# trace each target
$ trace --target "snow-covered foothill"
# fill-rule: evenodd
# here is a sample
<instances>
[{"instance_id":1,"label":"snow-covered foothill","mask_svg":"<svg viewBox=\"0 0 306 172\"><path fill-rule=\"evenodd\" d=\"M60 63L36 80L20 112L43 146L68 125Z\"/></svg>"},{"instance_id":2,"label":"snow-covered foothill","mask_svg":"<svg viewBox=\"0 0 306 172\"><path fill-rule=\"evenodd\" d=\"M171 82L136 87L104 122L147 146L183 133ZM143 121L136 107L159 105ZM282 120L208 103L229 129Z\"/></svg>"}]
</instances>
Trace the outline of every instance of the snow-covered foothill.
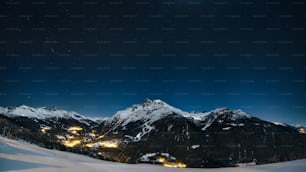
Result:
<instances>
[{"instance_id":1,"label":"snow-covered foothill","mask_svg":"<svg viewBox=\"0 0 306 172\"><path fill-rule=\"evenodd\" d=\"M81 172L85 171L96 172L144 172L142 171L151 172L157 172L155 171L164 172L276 172L306 172L306 159L279 163L252 166L246 165L242 165L242 167L206 169L194 168L196 169L186 168L169 168L156 165L146 164L126 164L104 161L77 154L42 148L22 141L11 140L0 136L0 171L36 172L42 172L40 171L49 172L59 171L72 172Z\"/></svg>"}]
</instances>

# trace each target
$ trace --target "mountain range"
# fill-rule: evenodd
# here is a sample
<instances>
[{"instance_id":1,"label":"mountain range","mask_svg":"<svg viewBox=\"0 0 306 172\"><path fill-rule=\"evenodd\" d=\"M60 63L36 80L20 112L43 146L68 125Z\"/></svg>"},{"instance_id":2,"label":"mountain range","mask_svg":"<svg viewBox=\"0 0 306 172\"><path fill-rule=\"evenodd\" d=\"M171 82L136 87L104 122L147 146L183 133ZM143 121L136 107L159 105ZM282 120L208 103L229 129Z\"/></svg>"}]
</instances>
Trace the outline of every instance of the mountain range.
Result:
<instances>
[{"instance_id":1,"label":"mountain range","mask_svg":"<svg viewBox=\"0 0 306 172\"><path fill-rule=\"evenodd\" d=\"M100 159L129 163L148 163L159 164L169 167L223 167L236 166L240 164L261 164L292 160L306 158L306 143L305 126L293 126L286 124L269 122L255 117L241 110L233 110L226 108L220 108L206 112L189 113L171 106L160 100L151 100L147 99L142 103L133 105L116 113L112 118L92 118L81 115L75 112L70 112L54 108L35 108L23 105L16 107L0 107L0 134L13 139L21 139L47 148L73 152L88 155Z\"/></svg>"}]
</instances>

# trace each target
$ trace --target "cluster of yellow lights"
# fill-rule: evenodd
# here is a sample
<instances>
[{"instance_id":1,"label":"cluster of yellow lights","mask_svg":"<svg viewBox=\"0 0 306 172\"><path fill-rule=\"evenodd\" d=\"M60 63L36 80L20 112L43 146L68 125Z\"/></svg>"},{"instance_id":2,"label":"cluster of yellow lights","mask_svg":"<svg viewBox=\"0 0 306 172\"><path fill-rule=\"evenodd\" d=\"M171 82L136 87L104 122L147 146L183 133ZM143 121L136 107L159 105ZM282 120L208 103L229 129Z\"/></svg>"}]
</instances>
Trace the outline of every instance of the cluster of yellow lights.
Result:
<instances>
[{"instance_id":1,"label":"cluster of yellow lights","mask_svg":"<svg viewBox=\"0 0 306 172\"><path fill-rule=\"evenodd\" d=\"M47 134L46 133L47 130L45 128L41 128L40 130L43 134Z\"/></svg>"},{"instance_id":2,"label":"cluster of yellow lights","mask_svg":"<svg viewBox=\"0 0 306 172\"><path fill-rule=\"evenodd\" d=\"M84 129L78 126L74 126L69 128L68 127L68 131L73 134L75 135L79 135L79 133L78 132L83 130Z\"/></svg>"},{"instance_id":3,"label":"cluster of yellow lights","mask_svg":"<svg viewBox=\"0 0 306 172\"><path fill-rule=\"evenodd\" d=\"M97 136L93 133L89 133L89 136L93 137Z\"/></svg>"},{"instance_id":4,"label":"cluster of yellow lights","mask_svg":"<svg viewBox=\"0 0 306 172\"><path fill-rule=\"evenodd\" d=\"M67 135L65 136L69 139L73 139L75 137L71 135Z\"/></svg>"},{"instance_id":5,"label":"cluster of yellow lights","mask_svg":"<svg viewBox=\"0 0 306 172\"><path fill-rule=\"evenodd\" d=\"M85 146L90 148L93 147L94 143L87 143Z\"/></svg>"},{"instance_id":6,"label":"cluster of yellow lights","mask_svg":"<svg viewBox=\"0 0 306 172\"><path fill-rule=\"evenodd\" d=\"M68 131L82 131L84 129L78 126L74 126L69 128L68 127Z\"/></svg>"},{"instance_id":7,"label":"cluster of yellow lights","mask_svg":"<svg viewBox=\"0 0 306 172\"><path fill-rule=\"evenodd\" d=\"M66 147L73 147L82 143L81 142L80 140L73 140L71 141L65 141L63 142Z\"/></svg>"},{"instance_id":8,"label":"cluster of yellow lights","mask_svg":"<svg viewBox=\"0 0 306 172\"><path fill-rule=\"evenodd\" d=\"M166 158L162 157L160 157L156 159L157 162L162 163L166 162Z\"/></svg>"},{"instance_id":9,"label":"cluster of yellow lights","mask_svg":"<svg viewBox=\"0 0 306 172\"><path fill-rule=\"evenodd\" d=\"M301 133L305 133L305 129L304 128L300 128L299 131Z\"/></svg>"},{"instance_id":10,"label":"cluster of yellow lights","mask_svg":"<svg viewBox=\"0 0 306 172\"><path fill-rule=\"evenodd\" d=\"M118 145L118 141L114 140L109 140L111 141L101 141L100 144L102 147L107 148L118 148L119 144Z\"/></svg>"},{"instance_id":11,"label":"cluster of yellow lights","mask_svg":"<svg viewBox=\"0 0 306 172\"><path fill-rule=\"evenodd\" d=\"M101 139L104 138L104 135L102 135L97 138L97 139Z\"/></svg>"},{"instance_id":12,"label":"cluster of yellow lights","mask_svg":"<svg viewBox=\"0 0 306 172\"><path fill-rule=\"evenodd\" d=\"M166 162L162 164L164 165L162 166L167 167L181 168L185 168L188 166L186 164L179 162Z\"/></svg>"},{"instance_id":13,"label":"cluster of yellow lights","mask_svg":"<svg viewBox=\"0 0 306 172\"><path fill-rule=\"evenodd\" d=\"M79 131L73 130L69 132L76 135L79 135L78 132Z\"/></svg>"},{"instance_id":14,"label":"cluster of yellow lights","mask_svg":"<svg viewBox=\"0 0 306 172\"><path fill-rule=\"evenodd\" d=\"M94 146L100 146L104 148L118 148L119 144L117 140L110 140L106 141L102 141L94 143L87 143L85 146L90 148Z\"/></svg>"},{"instance_id":15,"label":"cluster of yellow lights","mask_svg":"<svg viewBox=\"0 0 306 172\"><path fill-rule=\"evenodd\" d=\"M51 129L50 127L41 127L40 131L44 134L46 134L47 131Z\"/></svg>"}]
</instances>

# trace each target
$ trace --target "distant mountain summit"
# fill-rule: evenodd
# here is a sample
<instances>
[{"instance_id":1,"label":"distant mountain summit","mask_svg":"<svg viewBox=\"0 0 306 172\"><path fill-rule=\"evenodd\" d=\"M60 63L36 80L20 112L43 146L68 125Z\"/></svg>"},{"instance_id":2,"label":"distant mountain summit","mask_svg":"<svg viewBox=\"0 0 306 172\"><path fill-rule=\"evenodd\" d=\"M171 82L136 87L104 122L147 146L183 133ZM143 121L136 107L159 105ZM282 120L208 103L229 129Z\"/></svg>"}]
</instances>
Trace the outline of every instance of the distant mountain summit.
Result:
<instances>
[{"instance_id":1,"label":"distant mountain summit","mask_svg":"<svg viewBox=\"0 0 306 172\"><path fill-rule=\"evenodd\" d=\"M242 163L252 163L260 164L306 158L306 135L302 126L281 125L256 118L241 110L233 110L226 108L220 108L206 112L185 112L168 104L161 100L153 100L147 99L142 103L133 105L116 113L113 117L103 119L86 117L74 112L70 112L54 108L35 108L23 105L16 107L0 107L0 128L1 134L7 137L26 140L44 147L74 152L88 155L101 159L130 163L148 163L161 164L165 166L180 167L218 167L235 166Z\"/></svg>"}]
</instances>

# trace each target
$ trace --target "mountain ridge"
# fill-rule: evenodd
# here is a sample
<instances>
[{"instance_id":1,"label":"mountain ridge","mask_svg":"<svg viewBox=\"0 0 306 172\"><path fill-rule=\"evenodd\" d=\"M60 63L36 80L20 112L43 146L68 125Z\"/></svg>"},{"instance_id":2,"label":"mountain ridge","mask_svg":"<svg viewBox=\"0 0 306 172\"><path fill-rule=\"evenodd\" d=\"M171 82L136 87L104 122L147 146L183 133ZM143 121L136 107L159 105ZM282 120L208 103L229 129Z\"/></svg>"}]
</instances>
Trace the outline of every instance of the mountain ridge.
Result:
<instances>
[{"instance_id":1,"label":"mountain ridge","mask_svg":"<svg viewBox=\"0 0 306 172\"><path fill-rule=\"evenodd\" d=\"M53 108L35 108L24 106L12 108L0 108L0 134L10 138L23 139L47 148L69 151L88 155L100 159L129 163L148 163L161 164L166 166L181 167L224 167L235 166L240 163L252 162L257 164L261 164L306 158L306 141L305 128L283 125L263 120L253 116L241 110L232 110L228 108L218 108L208 112L201 112L197 113L185 112L160 100L147 100L142 103L132 105L116 113L113 117L105 119L97 119L87 118L75 112L70 112Z\"/></svg>"},{"instance_id":2,"label":"mountain ridge","mask_svg":"<svg viewBox=\"0 0 306 172\"><path fill-rule=\"evenodd\" d=\"M153 100L149 99L145 99L144 103L134 104L126 108L127 109L117 111L113 116L109 117L91 117L85 116L73 111L67 111L62 109L51 107L34 107L26 105L14 106L10 106L6 107L0 106L0 113L9 117L20 116L36 118L42 118L63 117L81 118L93 120L108 120L114 118L125 118L129 115L133 114L135 112L135 108L139 110L139 107L144 107L143 111L147 110L151 110L163 108L167 108L169 112L172 111L185 117L194 117L192 118L204 117L212 113L219 114L223 111L232 111L236 114L240 113L247 116L249 114L239 109L235 110L232 110L226 107L217 108L210 111L200 112L187 112L180 109L174 107L159 99L155 99ZM151 106L151 109L147 108ZM36 111L37 115L34 114ZM159 107L155 105L160 105Z\"/></svg>"}]
</instances>

